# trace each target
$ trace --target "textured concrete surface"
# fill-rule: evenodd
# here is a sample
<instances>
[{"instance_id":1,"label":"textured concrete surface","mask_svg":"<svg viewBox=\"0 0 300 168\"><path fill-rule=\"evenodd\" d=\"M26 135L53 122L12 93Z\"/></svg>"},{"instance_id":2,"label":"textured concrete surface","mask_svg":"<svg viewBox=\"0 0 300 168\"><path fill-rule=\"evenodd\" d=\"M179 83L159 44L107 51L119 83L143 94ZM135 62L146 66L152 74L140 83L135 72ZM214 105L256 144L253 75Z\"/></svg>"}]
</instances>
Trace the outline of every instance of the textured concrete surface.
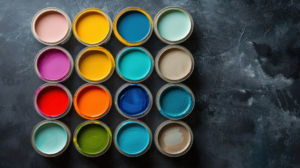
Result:
<instances>
[{"instance_id":1,"label":"textured concrete surface","mask_svg":"<svg viewBox=\"0 0 300 168\"><path fill-rule=\"evenodd\" d=\"M300 167L300 96L299 91L300 55L300 2L296 0L200 0L196 1L178 0L151 1L139 0L109 0L103 1L81 0L66 1L56 0L49 1L41 0L8 0L0 0L0 144L0 167L146 167L196 167L219 168L282 168ZM194 111L184 120L192 128L194 135L194 143L190 151L184 156L177 158L169 158L161 154L153 144L146 154L138 158L128 158L120 154L113 145L105 155L95 158L87 158L78 153L72 143L63 154L55 158L46 158L39 155L33 150L30 141L30 135L33 128L37 123L43 120L35 111L33 105L33 95L37 88L44 83L37 76L34 71L33 62L35 55L44 46L34 39L30 29L31 20L35 13L44 7L57 7L66 11L72 20L78 12L89 7L94 7L102 9L113 19L120 10L130 6L137 6L147 10L153 19L159 10L167 6L179 6L188 10L194 19L195 27L192 36L182 45L188 48L194 56L195 62L195 71L188 80L183 82L193 90L197 101ZM166 120L154 105L149 114L141 119L148 124L153 133L159 124ZM114 105L110 112L100 120L104 122L114 131L118 124L126 119L116 111ZM154 72L144 83L151 91L153 95L166 83ZM60 120L67 124L73 132L77 125L84 121L72 108L69 114ZM159 50L165 46L153 33L149 41L143 45L155 57ZM117 89L125 82L115 72L112 77L104 84L114 96ZM85 82L74 72L71 77L63 84L69 88L73 94ZM84 46L73 37L63 47L67 49L74 59ZM111 41L104 46L115 56L124 46L112 35Z\"/></svg>"}]
</instances>

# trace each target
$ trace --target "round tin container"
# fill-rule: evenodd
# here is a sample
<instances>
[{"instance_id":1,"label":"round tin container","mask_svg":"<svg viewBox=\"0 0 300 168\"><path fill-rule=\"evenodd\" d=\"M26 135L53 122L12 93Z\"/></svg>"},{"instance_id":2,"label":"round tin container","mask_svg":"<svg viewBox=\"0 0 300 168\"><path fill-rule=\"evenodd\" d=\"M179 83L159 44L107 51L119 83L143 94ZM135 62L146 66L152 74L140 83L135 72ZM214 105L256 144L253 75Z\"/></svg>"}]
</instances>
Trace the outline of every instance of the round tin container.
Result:
<instances>
[{"instance_id":1,"label":"round tin container","mask_svg":"<svg viewBox=\"0 0 300 168\"><path fill-rule=\"evenodd\" d=\"M67 114L70 110L72 106L72 95L68 89L64 86L60 84L56 84L46 83L39 87L35 93L34 98L34 105L35 109L38 114L46 119L51 120L53 120L61 118ZM68 99L68 102L65 100ZM47 104L44 103L47 102ZM50 113L52 114L47 114Z\"/></svg>"},{"instance_id":2,"label":"round tin container","mask_svg":"<svg viewBox=\"0 0 300 168\"><path fill-rule=\"evenodd\" d=\"M104 82L110 78L114 71L115 66L115 62L113 57L111 53L106 49L102 47L97 46L95 47L87 47L80 51L75 61L75 67L78 75L86 82L96 84Z\"/></svg>"},{"instance_id":3,"label":"round tin container","mask_svg":"<svg viewBox=\"0 0 300 168\"><path fill-rule=\"evenodd\" d=\"M74 35L78 41L84 45L89 46L96 46L100 45L105 44L110 40L110 38L112 31L112 22L109 16L103 11L97 8L88 8L78 13L74 19L72 27L74 34Z\"/></svg>"},{"instance_id":4,"label":"round tin container","mask_svg":"<svg viewBox=\"0 0 300 168\"><path fill-rule=\"evenodd\" d=\"M96 157L102 155L110 148L112 140L112 135L111 131L108 126L104 123L100 121L96 120L90 120L84 122L79 125L78 126L75 130L73 139L74 145L78 152L85 156L90 157ZM101 149L98 148L103 148Z\"/></svg>"},{"instance_id":5,"label":"round tin container","mask_svg":"<svg viewBox=\"0 0 300 168\"><path fill-rule=\"evenodd\" d=\"M136 7L128 7L119 12L115 18L113 24L113 30L115 35L119 41L125 45L130 46L136 46L144 44L150 37L153 31L153 22L151 16L144 10L140 8Z\"/></svg>"},{"instance_id":6,"label":"round tin container","mask_svg":"<svg viewBox=\"0 0 300 168\"><path fill-rule=\"evenodd\" d=\"M129 119L119 124L115 130L114 135L114 143L117 150L122 154L128 157L137 157L142 155L148 151L151 145L152 141L152 134L150 129L144 122L137 120L133 120ZM119 139L123 139L120 142Z\"/></svg>"},{"instance_id":7,"label":"round tin container","mask_svg":"<svg viewBox=\"0 0 300 168\"><path fill-rule=\"evenodd\" d=\"M70 142L71 137L71 133L69 129L63 122L55 120L44 120L36 125L33 130L31 134L31 143L35 151L41 155L47 157L54 157L59 155L63 153L67 148Z\"/></svg>"},{"instance_id":8,"label":"round tin container","mask_svg":"<svg viewBox=\"0 0 300 168\"><path fill-rule=\"evenodd\" d=\"M151 74L153 70L154 66L154 61L152 56L150 52L144 48L142 47L124 47L118 54L116 58L116 69L119 76L124 80L128 82L134 83L138 83L143 81L147 79Z\"/></svg>"},{"instance_id":9,"label":"round tin container","mask_svg":"<svg viewBox=\"0 0 300 168\"><path fill-rule=\"evenodd\" d=\"M71 21L69 17L63 10L56 8L52 7L48 7L41 10L34 16L31 25L31 30L35 38L40 42L46 45L61 45L68 41L72 34L71 26L72 27Z\"/></svg>"},{"instance_id":10,"label":"round tin container","mask_svg":"<svg viewBox=\"0 0 300 168\"><path fill-rule=\"evenodd\" d=\"M156 98L156 105L160 113L167 118L174 120L178 120L187 117L192 111L195 105L195 98L193 93L190 89L190 88L185 85L180 83L176 84L173 84L169 83L165 85L158 91Z\"/></svg>"},{"instance_id":11,"label":"round tin container","mask_svg":"<svg viewBox=\"0 0 300 168\"><path fill-rule=\"evenodd\" d=\"M98 84L99 85L89 84L84 84L77 90L74 96L74 106L77 113L83 118L92 120L94 119L98 119L104 116L108 113L110 109L112 104L112 100L111 95L108 89L102 85Z\"/></svg>"},{"instance_id":12,"label":"round tin container","mask_svg":"<svg viewBox=\"0 0 300 168\"><path fill-rule=\"evenodd\" d=\"M178 157L183 155L188 152L191 147L193 143L193 135L192 131L188 125L185 122L181 121L168 120L166 121L165 121L159 125L155 132L154 139L155 144L158 150L163 154L170 157Z\"/></svg>"},{"instance_id":13,"label":"round tin container","mask_svg":"<svg viewBox=\"0 0 300 168\"><path fill-rule=\"evenodd\" d=\"M152 95L150 91L145 85L136 83L126 83L120 87L117 91L115 95L115 99L114 100L117 111L123 116L130 119L137 119L143 117L148 114L151 109L153 101Z\"/></svg>"},{"instance_id":14,"label":"round tin container","mask_svg":"<svg viewBox=\"0 0 300 168\"><path fill-rule=\"evenodd\" d=\"M187 79L192 73L194 69L194 60L193 56L189 51L189 50L182 46L178 45L168 45L160 50L155 59L155 67L156 71L161 78L167 82L172 83L179 83Z\"/></svg>"},{"instance_id":15,"label":"round tin container","mask_svg":"<svg viewBox=\"0 0 300 168\"><path fill-rule=\"evenodd\" d=\"M172 6L170 6L165 8L158 12L154 19L154 29L155 33L160 40L168 44L178 44L183 42L187 40L191 35L193 31L194 23L192 18L190 14L184 9L180 7Z\"/></svg>"},{"instance_id":16,"label":"round tin container","mask_svg":"<svg viewBox=\"0 0 300 168\"><path fill-rule=\"evenodd\" d=\"M74 67L74 62L72 57L70 53L65 49L61 47L57 46L47 46L40 50L37 54L34 61L34 67L35 71L39 78L46 82L53 83L62 82L69 78L71 75L73 71Z\"/></svg>"}]
</instances>

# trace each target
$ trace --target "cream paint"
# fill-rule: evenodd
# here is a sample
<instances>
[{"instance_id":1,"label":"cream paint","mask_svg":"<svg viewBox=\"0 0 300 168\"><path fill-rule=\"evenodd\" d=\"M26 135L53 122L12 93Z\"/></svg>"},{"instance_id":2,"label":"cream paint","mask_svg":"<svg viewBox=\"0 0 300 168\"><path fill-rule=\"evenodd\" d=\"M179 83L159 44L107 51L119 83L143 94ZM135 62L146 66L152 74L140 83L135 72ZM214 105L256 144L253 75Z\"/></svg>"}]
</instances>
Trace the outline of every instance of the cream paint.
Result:
<instances>
[{"instance_id":1,"label":"cream paint","mask_svg":"<svg viewBox=\"0 0 300 168\"><path fill-rule=\"evenodd\" d=\"M191 70L192 68L192 61L190 55L184 51L180 49L174 48L168 50L163 53L162 54L158 64L161 74L166 78L170 80L179 80L187 76Z\"/></svg>"}]
</instances>

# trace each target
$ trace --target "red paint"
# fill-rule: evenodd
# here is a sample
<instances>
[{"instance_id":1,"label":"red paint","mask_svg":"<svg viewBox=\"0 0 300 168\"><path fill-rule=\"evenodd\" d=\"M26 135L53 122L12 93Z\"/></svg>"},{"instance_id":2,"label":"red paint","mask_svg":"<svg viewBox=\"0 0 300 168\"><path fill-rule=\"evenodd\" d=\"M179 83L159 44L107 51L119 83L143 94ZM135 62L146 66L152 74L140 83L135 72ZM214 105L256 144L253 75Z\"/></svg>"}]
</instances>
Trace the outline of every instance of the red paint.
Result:
<instances>
[{"instance_id":1,"label":"red paint","mask_svg":"<svg viewBox=\"0 0 300 168\"><path fill-rule=\"evenodd\" d=\"M67 94L62 88L55 86L51 86L43 89L38 93L37 100L37 105L39 109L44 115L52 117L56 117L56 116L60 115L65 112L65 111L68 107L69 103L69 98Z\"/></svg>"}]
</instances>

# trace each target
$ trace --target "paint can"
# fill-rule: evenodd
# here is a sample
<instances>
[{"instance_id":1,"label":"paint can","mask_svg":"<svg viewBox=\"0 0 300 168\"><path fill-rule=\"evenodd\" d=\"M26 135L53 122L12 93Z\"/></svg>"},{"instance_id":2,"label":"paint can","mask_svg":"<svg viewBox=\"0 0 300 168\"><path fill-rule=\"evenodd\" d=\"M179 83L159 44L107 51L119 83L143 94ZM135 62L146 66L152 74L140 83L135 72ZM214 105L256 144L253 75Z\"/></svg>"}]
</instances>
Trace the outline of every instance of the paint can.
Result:
<instances>
[{"instance_id":1,"label":"paint can","mask_svg":"<svg viewBox=\"0 0 300 168\"><path fill-rule=\"evenodd\" d=\"M193 135L192 131L188 125L185 122L177 120L177 121L172 120L169 120L165 121L159 125L155 132L154 139L155 144L158 150L163 154L170 157L178 157L183 155L189 151L193 143Z\"/></svg>"},{"instance_id":2,"label":"paint can","mask_svg":"<svg viewBox=\"0 0 300 168\"><path fill-rule=\"evenodd\" d=\"M74 19L72 27L74 34L74 35L78 41L84 45L89 46L96 46L106 44L110 39L112 31L112 22L108 14L107 14L103 11L101 9L95 8L87 8L78 13Z\"/></svg>"},{"instance_id":3,"label":"paint can","mask_svg":"<svg viewBox=\"0 0 300 168\"><path fill-rule=\"evenodd\" d=\"M94 119L98 119L104 116L108 113L110 109L112 104L112 100L111 95L109 91L105 86L98 84L99 85L91 84L84 84L77 90L74 96L74 106L77 113L83 118L92 120Z\"/></svg>"},{"instance_id":4,"label":"paint can","mask_svg":"<svg viewBox=\"0 0 300 168\"><path fill-rule=\"evenodd\" d=\"M31 134L31 143L35 151L41 155L47 157L54 157L59 155L63 153L67 148L70 142L71 138L71 133L68 127L63 122L55 120L44 120L36 125L33 130Z\"/></svg>"},{"instance_id":5,"label":"paint can","mask_svg":"<svg viewBox=\"0 0 300 168\"><path fill-rule=\"evenodd\" d=\"M155 59L155 67L156 71L161 78L167 82L172 83L179 83L187 79L192 73L194 69L194 60L193 56L189 51L189 50L182 46L178 45L168 45L160 50L157 55Z\"/></svg>"},{"instance_id":6,"label":"paint can","mask_svg":"<svg viewBox=\"0 0 300 168\"><path fill-rule=\"evenodd\" d=\"M194 23L192 18L190 14L184 9L180 7L172 6L170 6L165 8L158 12L154 19L154 31L158 38L162 41L168 44L178 44L183 42L187 40L191 35L193 31Z\"/></svg>"},{"instance_id":7,"label":"paint can","mask_svg":"<svg viewBox=\"0 0 300 168\"><path fill-rule=\"evenodd\" d=\"M142 47L124 47L118 54L116 58L116 70L119 76L124 80L128 82L134 83L138 83L143 81L147 79L151 74L153 70L154 66L154 61L152 56L150 52L144 48Z\"/></svg>"},{"instance_id":8,"label":"paint can","mask_svg":"<svg viewBox=\"0 0 300 168\"><path fill-rule=\"evenodd\" d=\"M96 157L102 155L110 148L112 140L112 134L110 128L104 123L100 121L96 120L89 120L84 122L77 126L75 130L73 139L74 145L78 152L85 156L90 157Z\"/></svg>"},{"instance_id":9,"label":"paint can","mask_svg":"<svg viewBox=\"0 0 300 168\"><path fill-rule=\"evenodd\" d=\"M156 105L159 112L165 117L173 120L177 120L182 119L188 116L192 111L195 105L195 98L193 93L190 89L190 88L185 85L180 83L174 84L168 83L163 86L158 92L156 96Z\"/></svg>"},{"instance_id":10,"label":"paint can","mask_svg":"<svg viewBox=\"0 0 300 168\"><path fill-rule=\"evenodd\" d=\"M57 46L47 46L40 50L37 54L34 61L34 67L35 71L39 78L46 82L53 83L62 82L69 78L71 75L73 71L74 67L74 62L72 57L70 53L65 49L61 47Z\"/></svg>"},{"instance_id":11,"label":"paint can","mask_svg":"<svg viewBox=\"0 0 300 168\"><path fill-rule=\"evenodd\" d=\"M138 83L126 83L119 88L116 93L115 96L114 103L115 101L115 106L118 112L123 116L130 119L137 119L143 117L149 113L151 109L153 102L153 100L152 95L150 91L145 85Z\"/></svg>"},{"instance_id":12,"label":"paint can","mask_svg":"<svg viewBox=\"0 0 300 168\"><path fill-rule=\"evenodd\" d=\"M125 45L130 46L136 46L144 44L151 36L151 35L153 31L153 22L151 16L144 10L138 7L128 7L119 12L116 16L113 23L113 30L115 35L119 41Z\"/></svg>"},{"instance_id":13,"label":"paint can","mask_svg":"<svg viewBox=\"0 0 300 168\"><path fill-rule=\"evenodd\" d=\"M34 98L34 105L35 109L38 114L46 119L51 120L53 120L61 118L67 114L70 110L72 106L72 95L70 91L64 86L60 84L50 83L46 83L39 87L35 93Z\"/></svg>"},{"instance_id":14,"label":"paint can","mask_svg":"<svg viewBox=\"0 0 300 168\"><path fill-rule=\"evenodd\" d=\"M71 21L69 17L63 10L56 8L52 7L48 7L41 10L34 16L31 25L31 30L35 38L40 42L46 45L61 45L68 41L72 34L71 26L72 27Z\"/></svg>"},{"instance_id":15,"label":"paint can","mask_svg":"<svg viewBox=\"0 0 300 168\"><path fill-rule=\"evenodd\" d=\"M152 134L150 128L143 122L142 121L129 119L119 124L115 130L114 135L114 143L117 150L122 154L128 157L137 157L142 155L148 151L151 145L152 141Z\"/></svg>"},{"instance_id":16,"label":"paint can","mask_svg":"<svg viewBox=\"0 0 300 168\"><path fill-rule=\"evenodd\" d=\"M95 84L104 82L110 78L114 71L115 67L115 62L113 57L111 53L106 49L102 47L97 46L95 47L87 47L80 51L75 61L75 68L77 72L78 75L86 82Z\"/></svg>"}]
</instances>

